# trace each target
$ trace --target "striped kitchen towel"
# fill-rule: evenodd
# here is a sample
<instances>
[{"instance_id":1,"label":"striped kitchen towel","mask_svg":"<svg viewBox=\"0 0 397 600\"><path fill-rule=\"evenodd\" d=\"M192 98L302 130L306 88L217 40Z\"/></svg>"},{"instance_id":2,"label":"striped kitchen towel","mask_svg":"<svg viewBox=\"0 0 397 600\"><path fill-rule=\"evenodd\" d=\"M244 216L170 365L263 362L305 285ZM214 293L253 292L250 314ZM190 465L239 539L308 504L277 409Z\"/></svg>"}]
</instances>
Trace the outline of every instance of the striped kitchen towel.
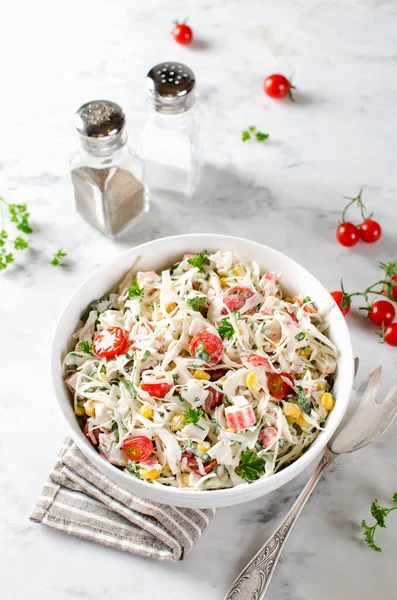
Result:
<instances>
[{"instance_id":1,"label":"striped kitchen towel","mask_svg":"<svg viewBox=\"0 0 397 600\"><path fill-rule=\"evenodd\" d=\"M137 496L114 483L99 471L85 456L71 439L67 439L59 455L56 463L30 516L31 520L67 534L144 557L164 561L176 561L185 559L206 528L215 511L211 509L194 509L162 505Z\"/></svg>"}]
</instances>

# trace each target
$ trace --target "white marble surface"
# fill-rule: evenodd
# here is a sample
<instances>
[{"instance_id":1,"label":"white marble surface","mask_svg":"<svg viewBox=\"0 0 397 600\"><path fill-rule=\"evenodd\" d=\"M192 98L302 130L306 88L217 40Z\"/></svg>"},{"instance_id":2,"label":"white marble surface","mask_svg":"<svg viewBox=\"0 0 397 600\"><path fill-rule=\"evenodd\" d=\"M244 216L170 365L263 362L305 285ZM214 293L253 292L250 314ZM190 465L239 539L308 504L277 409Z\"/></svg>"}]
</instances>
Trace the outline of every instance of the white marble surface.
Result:
<instances>
[{"instance_id":1,"label":"white marble surface","mask_svg":"<svg viewBox=\"0 0 397 600\"><path fill-rule=\"evenodd\" d=\"M29 251L18 256L18 263L1 275L1 471L0 551L1 597L7 600L72 599L221 600L229 584L279 521L310 474L306 473L280 491L253 503L219 511L202 540L184 564L156 564L51 532L28 521L27 517L66 432L55 405L48 372L51 339L60 311L77 286L96 268L133 244L170 234L207 231L235 234L261 241L291 255L318 276L329 289L336 289L342 275L348 288L362 288L377 276L377 261L396 259L397 186L394 174L397 152L396 121L397 7L393 0L314 1L280 0L276 2L187 0L160 1L92 0L61 2L8 2L0 39L2 70L0 161L0 193L10 200L29 203L34 230ZM76 148L71 117L80 103L103 96L120 103L128 113L131 144L135 146L144 116L143 76L154 63L169 58L188 63L197 74L199 102L208 115L211 131L207 139L205 179L195 201L182 206L170 198L157 199L150 213L115 242L104 238L74 213L67 163ZM341 459L323 479L293 532L268 595L278 600L395 599L396 517L379 536L384 553L377 555L363 545L359 524L375 496L388 503L397 487L395 426L378 443L356 455ZM361 185L385 232L377 246L360 245L350 251L335 244L333 229L342 205L341 196L356 194ZM396 378L397 350L378 344L370 326L355 312L348 318L355 349L361 360L360 377L381 362L384 367L383 392ZM275 70L294 75L297 103L275 102L264 96L261 85L264 76ZM178 47L168 35L173 19L189 15L198 42L190 48ZM265 144L241 144L240 131L251 123L272 135ZM67 267L54 269L47 261L59 246L69 253Z\"/></svg>"}]
</instances>

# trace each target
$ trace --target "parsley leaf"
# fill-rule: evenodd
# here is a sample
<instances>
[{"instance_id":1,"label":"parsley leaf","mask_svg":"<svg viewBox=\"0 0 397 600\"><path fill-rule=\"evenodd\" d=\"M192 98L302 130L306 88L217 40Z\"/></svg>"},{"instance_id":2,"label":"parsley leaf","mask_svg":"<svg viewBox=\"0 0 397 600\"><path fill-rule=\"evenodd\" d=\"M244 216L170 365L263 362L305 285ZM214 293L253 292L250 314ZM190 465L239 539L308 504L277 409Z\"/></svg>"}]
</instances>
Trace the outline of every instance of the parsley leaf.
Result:
<instances>
[{"instance_id":1,"label":"parsley leaf","mask_svg":"<svg viewBox=\"0 0 397 600\"><path fill-rule=\"evenodd\" d=\"M172 374L172 377L174 381L177 381L179 378L179 374L175 373L176 374Z\"/></svg>"},{"instance_id":2,"label":"parsley leaf","mask_svg":"<svg viewBox=\"0 0 397 600\"><path fill-rule=\"evenodd\" d=\"M118 441L119 443L119 430L118 425L116 421L113 421L112 425L111 429L112 428L113 435L117 443Z\"/></svg>"},{"instance_id":3,"label":"parsley leaf","mask_svg":"<svg viewBox=\"0 0 397 600\"><path fill-rule=\"evenodd\" d=\"M304 304L308 303L312 301L310 296L306 296L303 300L302 303L303 301L303 305Z\"/></svg>"},{"instance_id":4,"label":"parsley leaf","mask_svg":"<svg viewBox=\"0 0 397 600\"><path fill-rule=\"evenodd\" d=\"M221 321L218 327L218 332L221 338L224 339L229 339L234 335L235 331L229 317L224 317Z\"/></svg>"},{"instance_id":5,"label":"parsley leaf","mask_svg":"<svg viewBox=\"0 0 397 600\"><path fill-rule=\"evenodd\" d=\"M79 342L79 346L80 350L84 353L93 355L94 349L94 348L93 344L85 340L83 340Z\"/></svg>"},{"instance_id":6,"label":"parsley leaf","mask_svg":"<svg viewBox=\"0 0 397 600\"><path fill-rule=\"evenodd\" d=\"M253 481L259 478L264 474L264 470L265 462L263 458L257 456L253 451L248 450L242 452L240 456L240 461L239 465L235 471L243 478L248 481Z\"/></svg>"},{"instance_id":7,"label":"parsley leaf","mask_svg":"<svg viewBox=\"0 0 397 600\"><path fill-rule=\"evenodd\" d=\"M305 337L305 333L301 332L299 333L295 336L296 341L297 340L298 341L302 341Z\"/></svg>"},{"instance_id":8,"label":"parsley leaf","mask_svg":"<svg viewBox=\"0 0 397 600\"><path fill-rule=\"evenodd\" d=\"M67 253L63 252L60 248L58 251L53 254L53 256L52 260L48 263L54 266L57 266L62 264L63 258L67 256Z\"/></svg>"},{"instance_id":9,"label":"parsley leaf","mask_svg":"<svg viewBox=\"0 0 397 600\"><path fill-rule=\"evenodd\" d=\"M135 386L129 381L123 377L120 377L119 379L125 386L130 394L133 398L136 398L136 393Z\"/></svg>"},{"instance_id":10,"label":"parsley leaf","mask_svg":"<svg viewBox=\"0 0 397 600\"><path fill-rule=\"evenodd\" d=\"M180 263L181 262L176 262L178 263L174 263L170 268L170 275L172 276L175 270L179 267Z\"/></svg>"},{"instance_id":11,"label":"parsley leaf","mask_svg":"<svg viewBox=\"0 0 397 600\"><path fill-rule=\"evenodd\" d=\"M241 138L243 142L255 138L258 142L262 142L268 138L269 134L258 131L256 127L254 126L250 126L246 130L242 131Z\"/></svg>"},{"instance_id":12,"label":"parsley leaf","mask_svg":"<svg viewBox=\"0 0 397 600\"><path fill-rule=\"evenodd\" d=\"M297 401L298 403L306 414L310 416L312 408L312 406L310 402L310 397L306 390L301 386L297 387L298 392L297 397Z\"/></svg>"},{"instance_id":13,"label":"parsley leaf","mask_svg":"<svg viewBox=\"0 0 397 600\"><path fill-rule=\"evenodd\" d=\"M125 468L126 471L139 479L141 479L140 472L140 468L138 464L136 463L129 463Z\"/></svg>"},{"instance_id":14,"label":"parsley leaf","mask_svg":"<svg viewBox=\"0 0 397 600\"><path fill-rule=\"evenodd\" d=\"M242 131L242 141L244 142L250 139L251 136L250 135L249 131Z\"/></svg>"},{"instance_id":15,"label":"parsley leaf","mask_svg":"<svg viewBox=\"0 0 397 600\"><path fill-rule=\"evenodd\" d=\"M129 288L127 292L127 298L129 299L135 297L142 297L144 293L144 289L140 287L136 279L131 282L131 283Z\"/></svg>"},{"instance_id":16,"label":"parsley leaf","mask_svg":"<svg viewBox=\"0 0 397 600\"><path fill-rule=\"evenodd\" d=\"M18 250L20 250L28 248L28 244L25 239L21 236L17 236L14 241L14 248Z\"/></svg>"},{"instance_id":17,"label":"parsley leaf","mask_svg":"<svg viewBox=\"0 0 397 600\"><path fill-rule=\"evenodd\" d=\"M185 424L196 424L204 414L204 410L201 408L186 408L184 413L185 415Z\"/></svg>"},{"instance_id":18,"label":"parsley leaf","mask_svg":"<svg viewBox=\"0 0 397 600\"><path fill-rule=\"evenodd\" d=\"M0 271L5 269L14 262L14 255L10 250L12 248L16 250L23 250L28 247L28 243L23 237L18 235L15 239L10 239L8 231L7 231L2 224L2 229L0 232ZM33 231L28 222L29 214L27 211L27 206L24 204L9 204L4 198L0 197L0 221L4 224L4 213L3 208L4 206L7 210L10 222L16 224L16 229L29 234Z\"/></svg>"},{"instance_id":19,"label":"parsley leaf","mask_svg":"<svg viewBox=\"0 0 397 600\"><path fill-rule=\"evenodd\" d=\"M200 312L201 307L205 304L207 298L204 296L196 296L187 300L187 304L191 306L192 307L194 311Z\"/></svg>"},{"instance_id":20,"label":"parsley leaf","mask_svg":"<svg viewBox=\"0 0 397 600\"><path fill-rule=\"evenodd\" d=\"M257 132L255 135L257 141L261 142L265 140L269 137L269 134L260 132Z\"/></svg>"},{"instance_id":21,"label":"parsley leaf","mask_svg":"<svg viewBox=\"0 0 397 600\"><path fill-rule=\"evenodd\" d=\"M361 525L363 529L364 537L365 541L370 548L377 552L381 552L383 550L375 544L374 539L374 535L378 527L385 528L386 526L385 520L389 513L395 510L397 510L397 506L391 507L392 508L381 507L377 499L372 502L370 509L371 514L374 518L376 522L372 527L368 525L365 520L362 520ZM397 505L397 492L395 492L393 496L393 502Z\"/></svg>"},{"instance_id":22,"label":"parsley leaf","mask_svg":"<svg viewBox=\"0 0 397 600\"><path fill-rule=\"evenodd\" d=\"M187 262L198 269L199 272L205 272L203 266L208 264L209 266L210 262L207 254L205 250L204 252L200 252L195 256L188 259Z\"/></svg>"}]
</instances>

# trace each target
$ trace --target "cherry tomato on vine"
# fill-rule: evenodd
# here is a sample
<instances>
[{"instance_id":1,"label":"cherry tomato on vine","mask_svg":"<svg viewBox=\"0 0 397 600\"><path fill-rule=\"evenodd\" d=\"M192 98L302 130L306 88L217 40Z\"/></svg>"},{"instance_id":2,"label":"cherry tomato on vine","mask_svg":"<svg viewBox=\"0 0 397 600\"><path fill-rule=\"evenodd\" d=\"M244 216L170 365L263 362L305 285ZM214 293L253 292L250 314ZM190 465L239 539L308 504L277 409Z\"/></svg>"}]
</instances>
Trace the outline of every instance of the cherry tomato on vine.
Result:
<instances>
[{"instance_id":1,"label":"cherry tomato on vine","mask_svg":"<svg viewBox=\"0 0 397 600\"><path fill-rule=\"evenodd\" d=\"M97 333L93 340L94 349L95 355L106 358L112 358L115 356L123 353L127 344L127 339L123 330L119 327L110 327Z\"/></svg>"},{"instance_id":2,"label":"cherry tomato on vine","mask_svg":"<svg viewBox=\"0 0 397 600\"><path fill-rule=\"evenodd\" d=\"M390 324L386 327L384 335L384 339L386 343L392 346L397 346L397 322L395 322Z\"/></svg>"},{"instance_id":3,"label":"cherry tomato on vine","mask_svg":"<svg viewBox=\"0 0 397 600\"><path fill-rule=\"evenodd\" d=\"M176 23L173 32L173 36L175 41L180 44L185 45L190 44L193 38L193 33L191 28L187 24L183 23Z\"/></svg>"},{"instance_id":4,"label":"cherry tomato on vine","mask_svg":"<svg viewBox=\"0 0 397 600\"><path fill-rule=\"evenodd\" d=\"M348 305L347 306L342 308L343 291L334 291L330 293L337 305L340 309L343 315L345 315L350 311L351 305L350 300Z\"/></svg>"},{"instance_id":5,"label":"cherry tomato on vine","mask_svg":"<svg viewBox=\"0 0 397 600\"><path fill-rule=\"evenodd\" d=\"M267 373L267 379L270 393L274 398L279 399L283 398L292 391L292 387L294 384L293 378L288 374L283 372L279 374L275 373ZM291 385L287 384L282 378L283 377L291 381Z\"/></svg>"},{"instance_id":6,"label":"cherry tomato on vine","mask_svg":"<svg viewBox=\"0 0 397 600\"><path fill-rule=\"evenodd\" d=\"M336 232L336 236L337 240L340 244L344 246L349 247L355 246L358 242L360 238L360 230L352 223L348 222L344 222L339 225Z\"/></svg>"},{"instance_id":7,"label":"cherry tomato on vine","mask_svg":"<svg viewBox=\"0 0 397 600\"><path fill-rule=\"evenodd\" d=\"M190 343L190 352L193 357L199 360L202 360L206 363L216 364L219 363L222 357L224 349L222 339L214 334L207 332L202 332L193 337Z\"/></svg>"},{"instance_id":8,"label":"cherry tomato on vine","mask_svg":"<svg viewBox=\"0 0 397 600\"><path fill-rule=\"evenodd\" d=\"M272 74L266 78L263 85L265 93L270 97L276 99L280 99L291 93L290 92L291 88L293 89L293 87L288 79L284 76L280 74Z\"/></svg>"},{"instance_id":9,"label":"cherry tomato on vine","mask_svg":"<svg viewBox=\"0 0 397 600\"><path fill-rule=\"evenodd\" d=\"M382 230L379 224L375 221L371 219L367 219L361 224L359 229L360 231L360 236L363 241L367 243L374 243L378 241L381 236Z\"/></svg>"},{"instance_id":10,"label":"cherry tomato on vine","mask_svg":"<svg viewBox=\"0 0 397 600\"><path fill-rule=\"evenodd\" d=\"M388 325L394 320L395 316L395 309L393 305L389 302L385 300L380 300L373 303L370 308L368 315L370 319L375 325L382 326L383 324Z\"/></svg>"},{"instance_id":11,"label":"cherry tomato on vine","mask_svg":"<svg viewBox=\"0 0 397 600\"><path fill-rule=\"evenodd\" d=\"M122 449L129 459L136 462L142 461L147 459L151 455L153 448L153 443L148 437L144 436L135 436L126 439L122 445Z\"/></svg>"}]
</instances>

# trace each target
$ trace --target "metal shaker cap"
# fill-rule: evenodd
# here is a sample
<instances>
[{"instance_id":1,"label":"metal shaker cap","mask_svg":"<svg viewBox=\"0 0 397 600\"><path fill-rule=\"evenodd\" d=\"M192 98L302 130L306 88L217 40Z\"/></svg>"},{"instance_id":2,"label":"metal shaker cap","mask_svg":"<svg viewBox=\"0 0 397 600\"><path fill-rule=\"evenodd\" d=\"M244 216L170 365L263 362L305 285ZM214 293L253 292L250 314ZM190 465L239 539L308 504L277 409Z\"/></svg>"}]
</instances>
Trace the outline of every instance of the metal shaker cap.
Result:
<instances>
[{"instance_id":1,"label":"metal shaker cap","mask_svg":"<svg viewBox=\"0 0 397 600\"><path fill-rule=\"evenodd\" d=\"M88 151L98 156L105 156L124 145L127 139L125 128L126 121L124 113L120 106L113 102L104 100L95 100L84 104L78 110L75 115L74 123L84 148Z\"/></svg>"},{"instance_id":2,"label":"metal shaker cap","mask_svg":"<svg viewBox=\"0 0 397 600\"><path fill-rule=\"evenodd\" d=\"M182 113L188 110L193 106L194 102L195 77L193 71L182 63L174 62L163 62L153 67L148 73L146 77L146 88L149 99L156 111L166 114L177 114Z\"/></svg>"}]
</instances>

